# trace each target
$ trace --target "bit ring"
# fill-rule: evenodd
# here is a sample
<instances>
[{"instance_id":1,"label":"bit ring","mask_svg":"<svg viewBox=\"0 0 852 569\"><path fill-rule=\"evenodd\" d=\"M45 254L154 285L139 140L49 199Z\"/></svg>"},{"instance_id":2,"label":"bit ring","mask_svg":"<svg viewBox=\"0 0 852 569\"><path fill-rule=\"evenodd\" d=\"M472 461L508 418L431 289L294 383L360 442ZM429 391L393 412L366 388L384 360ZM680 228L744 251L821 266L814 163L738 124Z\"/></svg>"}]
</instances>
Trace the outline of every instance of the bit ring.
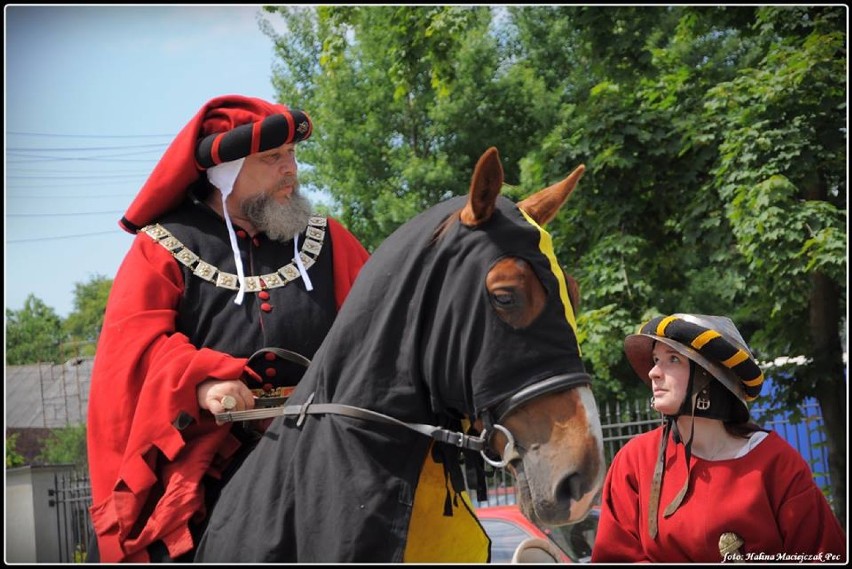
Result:
<instances>
[{"instance_id":1,"label":"bit ring","mask_svg":"<svg viewBox=\"0 0 852 569\"><path fill-rule=\"evenodd\" d=\"M226 395L222 397L221 402L222 405L225 410L229 411L235 408L237 403L236 399L230 395Z\"/></svg>"}]
</instances>

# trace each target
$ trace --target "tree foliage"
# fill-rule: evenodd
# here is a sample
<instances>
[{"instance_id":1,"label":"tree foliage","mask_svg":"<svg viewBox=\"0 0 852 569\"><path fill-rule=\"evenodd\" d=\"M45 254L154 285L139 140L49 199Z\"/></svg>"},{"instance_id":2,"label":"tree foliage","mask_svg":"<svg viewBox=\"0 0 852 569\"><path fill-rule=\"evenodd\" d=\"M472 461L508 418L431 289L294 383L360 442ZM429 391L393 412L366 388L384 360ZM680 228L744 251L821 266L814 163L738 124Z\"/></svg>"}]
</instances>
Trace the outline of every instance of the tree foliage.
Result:
<instances>
[{"instance_id":1,"label":"tree foliage","mask_svg":"<svg viewBox=\"0 0 852 569\"><path fill-rule=\"evenodd\" d=\"M81 424L75 426L53 429L44 441L40 454L37 458L37 462L47 465L59 465L72 464L79 469L88 469L86 434L86 424Z\"/></svg>"},{"instance_id":2,"label":"tree foliage","mask_svg":"<svg viewBox=\"0 0 852 569\"><path fill-rule=\"evenodd\" d=\"M67 346L76 348L76 355L85 356L93 356L100 331L103 325L105 308L113 280L101 275L93 275L87 283L75 283L74 300L74 309L63 324L63 329L67 338Z\"/></svg>"},{"instance_id":3,"label":"tree foliage","mask_svg":"<svg viewBox=\"0 0 852 569\"><path fill-rule=\"evenodd\" d=\"M336 215L371 249L411 216L443 199L466 192L473 165L488 145L498 146L504 158L508 180L518 180L518 160L523 156L526 130L545 125L551 118L539 114L534 102L550 98L532 74L512 75L500 66L498 41L491 31L491 11L485 7L418 6L344 7L329 6L315 9L280 7L272 9L286 20L289 31L280 37L267 26L280 57L274 82L287 104L308 110L317 126L311 139L299 147L299 161L309 165L304 183L324 190L334 198ZM529 98L530 90L542 97Z\"/></svg>"},{"instance_id":4,"label":"tree foliage","mask_svg":"<svg viewBox=\"0 0 852 569\"><path fill-rule=\"evenodd\" d=\"M17 310L6 309L6 365L16 365L39 362L50 362L57 363L61 362L60 344L62 337L61 325L62 321L55 311L31 293L25 300L23 309Z\"/></svg>"},{"instance_id":5,"label":"tree foliage","mask_svg":"<svg viewBox=\"0 0 852 569\"><path fill-rule=\"evenodd\" d=\"M5 439L5 464L7 469L25 465L26 463L26 459L17 449L17 441L20 433L13 433L7 435Z\"/></svg>"},{"instance_id":6,"label":"tree foliage","mask_svg":"<svg viewBox=\"0 0 852 569\"><path fill-rule=\"evenodd\" d=\"M66 319L61 318L53 308L49 307L40 299L31 294L26 298L23 309L17 310L6 309L6 365L23 365L41 362L59 364L73 357L94 355L96 344L103 322L103 318L112 280L96 274L87 283L74 283L74 309Z\"/></svg>"},{"instance_id":7,"label":"tree foliage","mask_svg":"<svg viewBox=\"0 0 852 569\"><path fill-rule=\"evenodd\" d=\"M846 304L846 42L843 6L558 6L510 7L382 6L372 7L327 6L315 8L269 7L269 18L279 18L289 29L280 37L266 24L279 56L274 80L282 102L307 110L315 120L315 134L300 153L310 184L334 197L332 211L372 249L416 213L449 196L465 193L474 162L489 145L499 148L513 199L560 180L580 162L588 169L570 203L549 226L559 257L579 282L583 298L578 320L582 352L599 399L621 399L645 392L623 356L622 340L648 318L662 313L689 312L731 315L762 362L786 356L806 356L808 364L786 369L791 379L779 382L772 403L787 409L809 396L819 399L830 440L832 476L840 519L844 519L846 406L842 337Z\"/></svg>"}]
</instances>

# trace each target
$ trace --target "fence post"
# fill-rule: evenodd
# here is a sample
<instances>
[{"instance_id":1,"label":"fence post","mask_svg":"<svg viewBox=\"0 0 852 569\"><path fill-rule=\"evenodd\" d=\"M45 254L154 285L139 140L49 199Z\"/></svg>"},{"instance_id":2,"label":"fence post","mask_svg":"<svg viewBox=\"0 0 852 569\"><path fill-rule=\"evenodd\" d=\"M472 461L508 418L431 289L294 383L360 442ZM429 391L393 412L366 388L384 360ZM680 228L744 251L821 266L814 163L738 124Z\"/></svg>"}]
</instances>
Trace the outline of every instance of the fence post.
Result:
<instances>
[{"instance_id":1,"label":"fence post","mask_svg":"<svg viewBox=\"0 0 852 569\"><path fill-rule=\"evenodd\" d=\"M6 525L6 561L28 563L55 563L60 561L59 537L57 533L55 483L55 473L69 471L74 467L65 464L55 466L28 466L6 470L6 516L8 521ZM51 496L51 488L55 492Z\"/></svg>"}]
</instances>

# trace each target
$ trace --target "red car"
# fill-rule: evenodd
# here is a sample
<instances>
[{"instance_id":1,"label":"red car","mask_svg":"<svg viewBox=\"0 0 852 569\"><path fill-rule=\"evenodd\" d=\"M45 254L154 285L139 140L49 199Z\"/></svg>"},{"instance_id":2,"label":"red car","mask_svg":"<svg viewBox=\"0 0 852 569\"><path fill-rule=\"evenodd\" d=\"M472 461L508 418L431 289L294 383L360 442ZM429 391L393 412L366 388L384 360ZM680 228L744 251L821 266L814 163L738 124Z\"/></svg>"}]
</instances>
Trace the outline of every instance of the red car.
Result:
<instances>
[{"instance_id":1,"label":"red car","mask_svg":"<svg viewBox=\"0 0 852 569\"><path fill-rule=\"evenodd\" d=\"M588 562L590 558L596 530L599 510L596 506L584 520L575 524L555 528L539 527L522 514L517 504L510 505L486 506L477 509L476 513L482 525L492 542L491 563L511 563L518 545L530 538L542 540L547 544L547 549L559 557L557 561L561 563ZM543 550L546 544L539 542ZM544 559L537 559L536 562L544 562Z\"/></svg>"}]
</instances>

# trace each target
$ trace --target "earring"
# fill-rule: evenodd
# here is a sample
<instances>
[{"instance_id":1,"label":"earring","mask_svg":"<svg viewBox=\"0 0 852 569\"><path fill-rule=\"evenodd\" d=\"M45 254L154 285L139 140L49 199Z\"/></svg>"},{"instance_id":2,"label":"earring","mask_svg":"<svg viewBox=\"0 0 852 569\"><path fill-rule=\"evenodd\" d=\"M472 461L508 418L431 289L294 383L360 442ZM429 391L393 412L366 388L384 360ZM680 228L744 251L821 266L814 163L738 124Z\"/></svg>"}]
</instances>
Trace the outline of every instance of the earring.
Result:
<instances>
[{"instance_id":1,"label":"earring","mask_svg":"<svg viewBox=\"0 0 852 569\"><path fill-rule=\"evenodd\" d=\"M702 389L697 398L696 403L696 409L699 410L705 411L709 409L711 405L708 389L706 388Z\"/></svg>"}]
</instances>

